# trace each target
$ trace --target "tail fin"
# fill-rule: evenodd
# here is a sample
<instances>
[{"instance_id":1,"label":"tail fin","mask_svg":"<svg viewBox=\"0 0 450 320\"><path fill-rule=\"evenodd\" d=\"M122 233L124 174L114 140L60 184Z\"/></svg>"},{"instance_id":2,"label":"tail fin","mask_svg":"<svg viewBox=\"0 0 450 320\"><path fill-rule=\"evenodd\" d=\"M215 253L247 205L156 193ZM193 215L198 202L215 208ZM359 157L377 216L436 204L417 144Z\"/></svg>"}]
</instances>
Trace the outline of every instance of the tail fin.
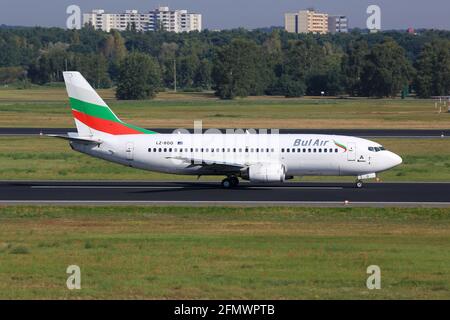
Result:
<instances>
[{"instance_id":1,"label":"tail fin","mask_svg":"<svg viewBox=\"0 0 450 320\"><path fill-rule=\"evenodd\" d=\"M127 124L120 120L79 72L64 72L63 74L69 99L79 136L92 136L96 134L96 131L114 135L143 134L155 134L156 132L151 131Z\"/></svg>"}]
</instances>

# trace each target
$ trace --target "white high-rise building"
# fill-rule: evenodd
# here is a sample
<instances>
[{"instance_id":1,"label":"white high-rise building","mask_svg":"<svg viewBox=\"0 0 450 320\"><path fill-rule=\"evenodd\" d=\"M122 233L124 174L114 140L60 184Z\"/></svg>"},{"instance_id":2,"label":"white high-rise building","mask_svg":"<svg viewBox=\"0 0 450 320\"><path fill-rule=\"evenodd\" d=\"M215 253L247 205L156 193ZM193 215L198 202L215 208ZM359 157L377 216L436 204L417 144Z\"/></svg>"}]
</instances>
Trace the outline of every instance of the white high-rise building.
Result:
<instances>
[{"instance_id":1,"label":"white high-rise building","mask_svg":"<svg viewBox=\"0 0 450 320\"><path fill-rule=\"evenodd\" d=\"M328 24L329 32L333 34L338 33L348 33L348 18L345 16L339 15L335 15L337 16L329 16L328 19Z\"/></svg>"},{"instance_id":2,"label":"white high-rise building","mask_svg":"<svg viewBox=\"0 0 450 320\"><path fill-rule=\"evenodd\" d=\"M113 29L120 31L124 31L128 28L134 28L138 31L155 31L161 29L171 32L181 32L202 31L202 14L190 13L186 10L170 10L169 7L160 7L147 13L140 13L136 10L127 10L123 13L106 13L101 9L94 10L90 13L83 14L83 23L91 25L96 29L108 32Z\"/></svg>"}]
</instances>

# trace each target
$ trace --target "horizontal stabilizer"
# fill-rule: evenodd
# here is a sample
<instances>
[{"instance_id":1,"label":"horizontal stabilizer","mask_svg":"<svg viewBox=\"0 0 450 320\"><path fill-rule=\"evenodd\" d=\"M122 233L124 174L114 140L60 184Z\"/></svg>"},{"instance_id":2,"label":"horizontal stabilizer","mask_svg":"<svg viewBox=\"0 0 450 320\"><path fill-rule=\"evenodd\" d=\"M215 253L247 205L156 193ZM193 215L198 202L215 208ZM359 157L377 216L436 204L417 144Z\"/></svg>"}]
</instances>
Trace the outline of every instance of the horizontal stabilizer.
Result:
<instances>
[{"instance_id":1,"label":"horizontal stabilizer","mask_svg":"<svg viewBox=\"0 0 450 320\"><path fill-rule=\"evenodd\" d=\"M101 144L103 141L100 139L93 138L89 137L82 137L70 135L46 135L49 137L53 137L71 141L78 142L86 143L91 144Z\"/></svg>"}]
</instances>

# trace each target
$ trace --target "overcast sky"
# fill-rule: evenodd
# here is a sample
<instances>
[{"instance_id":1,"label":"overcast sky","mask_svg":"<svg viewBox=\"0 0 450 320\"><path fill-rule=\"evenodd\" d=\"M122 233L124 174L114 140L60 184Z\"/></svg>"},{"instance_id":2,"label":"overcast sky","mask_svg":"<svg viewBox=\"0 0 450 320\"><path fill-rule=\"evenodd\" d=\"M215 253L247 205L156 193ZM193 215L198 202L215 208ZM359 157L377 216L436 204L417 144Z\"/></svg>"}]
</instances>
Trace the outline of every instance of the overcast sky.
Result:
<instances>
[{"instance_id":1,"label":"overcast sky","mask_svg":"<svg viewBox=\"0 0 450 320\"><path fill-rule=\"evenodd\" d=\"M313 6L316 10L334 14L340 14L347 15L350 20L350 27L365 27L367 18L366 9L369 4L378 4L382 10L382 29L405 29L409 27L422 28L433 28L450 30L450 0L444 0L188 0L160 0L156 1L128 0L0 0L0 24L32 26L53 26L64 27L67 16L65 12L68 5L73 4L79 5L84 13L95 8L101 8L112 13L129 9L137 9L141 11L148 11L160 5L168 5L174 9L185 9L203 14L204 28L213 29L224 29L240 27L251 28L274 26L283 26L283 12L296 11Z\"/></svg>"}]
</instances>

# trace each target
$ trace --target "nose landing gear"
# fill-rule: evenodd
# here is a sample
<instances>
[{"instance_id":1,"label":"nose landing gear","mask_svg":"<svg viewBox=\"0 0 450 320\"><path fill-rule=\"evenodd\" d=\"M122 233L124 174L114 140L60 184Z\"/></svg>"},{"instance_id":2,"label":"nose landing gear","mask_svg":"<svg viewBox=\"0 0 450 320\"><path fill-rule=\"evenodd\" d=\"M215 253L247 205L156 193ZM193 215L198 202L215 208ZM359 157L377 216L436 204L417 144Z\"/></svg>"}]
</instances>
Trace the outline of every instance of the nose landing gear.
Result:
<instances>
[{"instance_id":1,"label":"nose landing gear","mask_svg":"<svg viewBox=\"0 0 450 320\"><path fill-rule=\"evenodd\" d=\"M223 188L228 189L236 187L239 185L239 179L235 176L231 176L229 177L224 179L221 184Z\"/></svg>"}]
</instances>

